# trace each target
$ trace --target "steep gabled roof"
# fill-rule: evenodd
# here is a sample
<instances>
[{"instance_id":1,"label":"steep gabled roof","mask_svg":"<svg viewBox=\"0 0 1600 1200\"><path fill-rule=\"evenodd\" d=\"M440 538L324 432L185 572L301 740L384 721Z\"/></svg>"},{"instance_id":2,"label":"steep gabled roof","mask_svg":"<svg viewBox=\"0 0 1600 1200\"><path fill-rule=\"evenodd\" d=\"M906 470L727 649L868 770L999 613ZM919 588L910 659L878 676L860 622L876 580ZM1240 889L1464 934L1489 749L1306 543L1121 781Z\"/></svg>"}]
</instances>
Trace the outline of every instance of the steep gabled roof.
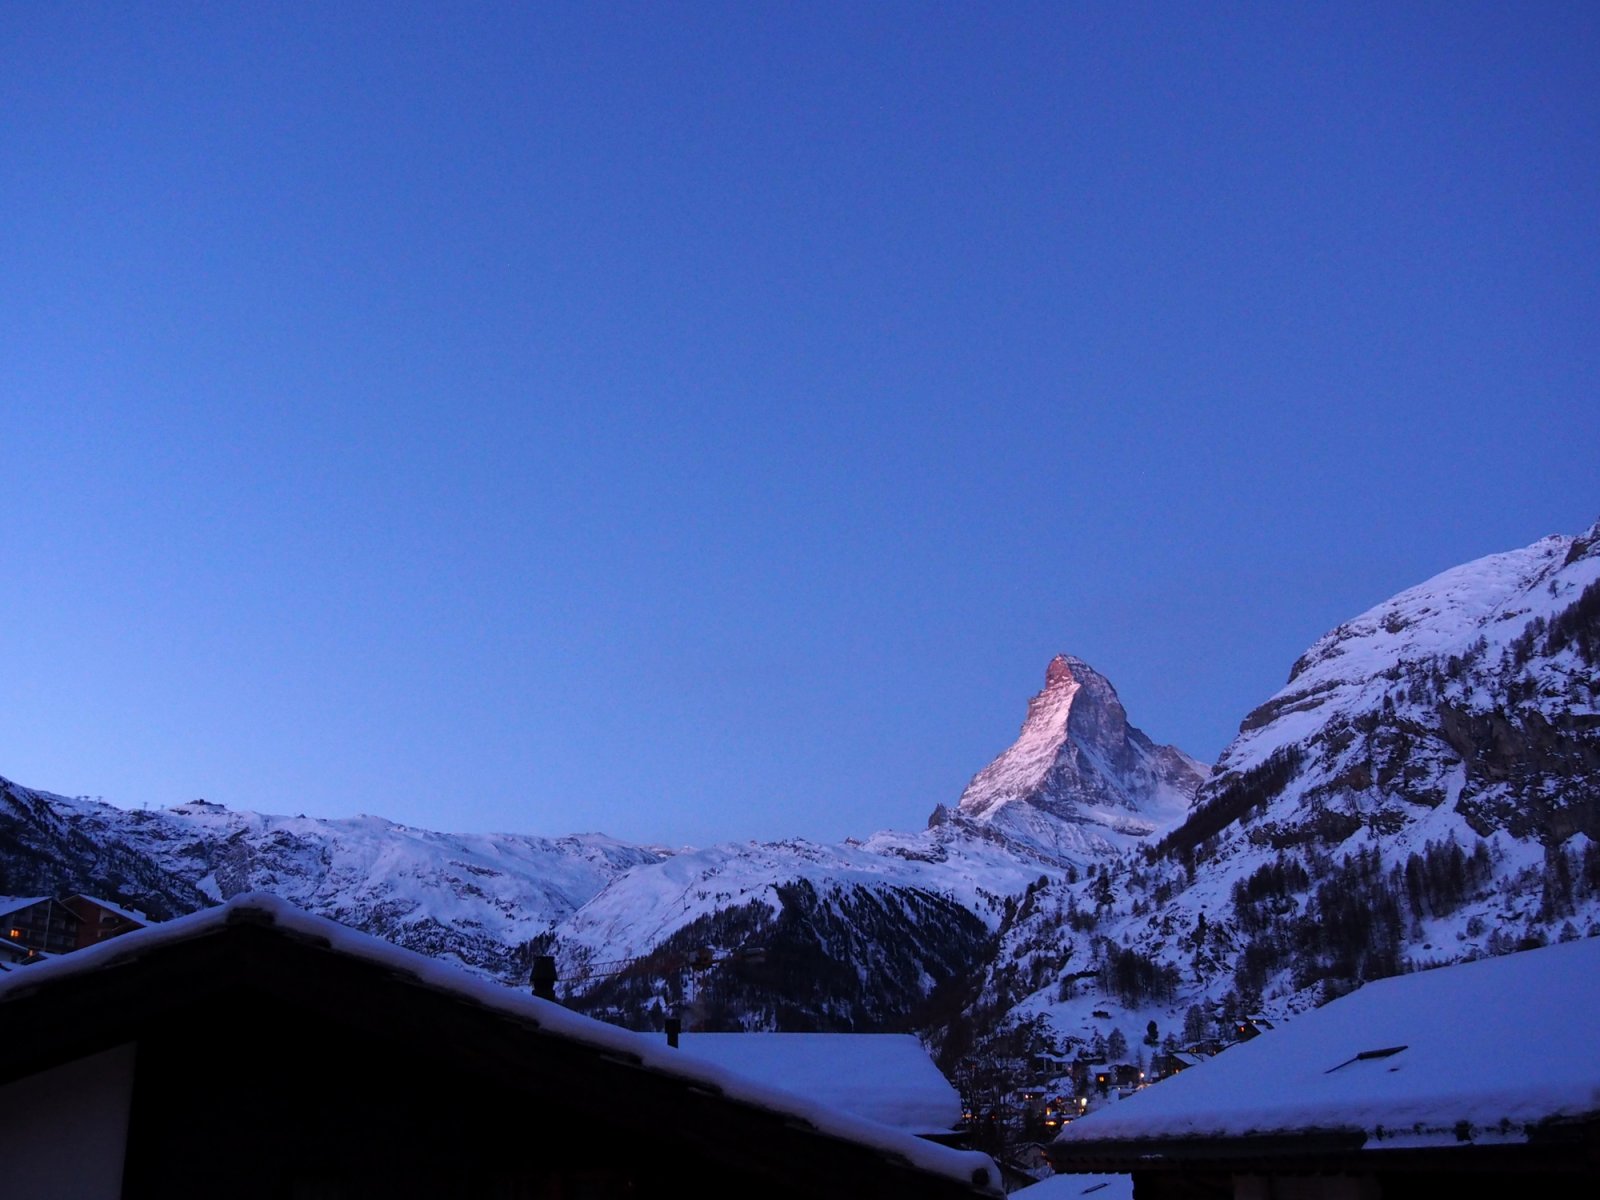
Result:
<instances>
[{"instance_id":1,"label":"steep gabled roof","mask_svg":"<svg viewBox=\"0 0 1600 1200\"><path fill-rule=\"evenodd\" d=\"M124 935L0 978L0 1025L29 1028L29 1038L0 1043L0 1085L131 1039L152 1027L173 1028L188 1013L247 1001L254 1014L276 1006L334 1029L355 1025L425 1054L451 1058L503 1085L522 1077L549 1099L553 1069L576 1111L590 1111L625 1137L630 1124L672 1125L703 1154L745 1170L773 1169L783 1179L803 1180L823 1162L828 1178L890 1193L974 1198L998 1195L999 1173L987 1155L953 1150L735 1074L670 1049L662 1040L612 1027L302 911L272 896L248 894L217 908Z\"/></svg>"},{"instance_id":2,"label":"steep gabled roof","mask_svg":"<svg viewBox=\"0 0 1600 1200\"><path fill-rule=\"evenodd\" d=\"M20 897L0 896L0 919L22 909L27 908L52 898L48 896Z\"/></svg>"}]
</instances>

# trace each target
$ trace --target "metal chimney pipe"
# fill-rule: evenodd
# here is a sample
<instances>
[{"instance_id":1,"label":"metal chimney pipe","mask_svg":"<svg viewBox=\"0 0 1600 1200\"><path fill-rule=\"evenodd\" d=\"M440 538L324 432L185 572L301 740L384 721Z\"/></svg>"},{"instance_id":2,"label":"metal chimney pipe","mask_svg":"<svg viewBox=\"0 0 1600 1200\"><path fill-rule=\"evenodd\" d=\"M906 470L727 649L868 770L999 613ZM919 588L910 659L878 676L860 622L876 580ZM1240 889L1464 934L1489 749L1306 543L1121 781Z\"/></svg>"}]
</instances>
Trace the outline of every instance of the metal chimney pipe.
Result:
<instances>
[{"instance_id":1,"label":"metal chimney pipe","mask_svg":"<svg viewBox=\"0 0 1600 1200\"><path fill-rule=\"evenodd\" d=\"M536 997L556 1001L555 987L558 977L554 955L540 955L535 957L532 969L531 983L533 993Z\"/></svg>"}]
</instances>

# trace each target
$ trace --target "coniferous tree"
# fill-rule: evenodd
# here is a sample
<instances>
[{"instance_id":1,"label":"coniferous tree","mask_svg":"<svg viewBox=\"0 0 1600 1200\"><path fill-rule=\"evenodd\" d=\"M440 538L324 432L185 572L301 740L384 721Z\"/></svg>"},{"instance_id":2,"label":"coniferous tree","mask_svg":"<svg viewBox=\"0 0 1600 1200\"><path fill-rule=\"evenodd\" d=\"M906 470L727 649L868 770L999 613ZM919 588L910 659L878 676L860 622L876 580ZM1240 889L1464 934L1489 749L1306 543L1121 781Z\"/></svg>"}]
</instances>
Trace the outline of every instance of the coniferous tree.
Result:
<instances>
[{"instance_id":1,"label":"coniferous tree","mask_svg":"<svg viewBox=\"0 0 1600 1200\"><path fill-rule=\"evenodd\" d=\"M1115 1062L1123 1062L1128 1050L1128 1044L1126 1036L1120 1028L1113 1028L1106 1044L1106 1052L1110 1061Z\"/></svg>"}]
</instances>

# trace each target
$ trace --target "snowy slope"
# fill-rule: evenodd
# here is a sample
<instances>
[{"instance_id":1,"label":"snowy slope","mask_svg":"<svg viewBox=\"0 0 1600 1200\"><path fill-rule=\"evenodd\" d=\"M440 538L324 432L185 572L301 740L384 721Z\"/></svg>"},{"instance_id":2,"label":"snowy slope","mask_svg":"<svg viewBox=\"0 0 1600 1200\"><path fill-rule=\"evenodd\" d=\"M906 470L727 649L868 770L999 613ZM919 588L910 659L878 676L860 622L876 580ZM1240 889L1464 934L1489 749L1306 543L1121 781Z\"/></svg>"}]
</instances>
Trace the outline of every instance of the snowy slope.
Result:
<instances>
[{"instance_id":1,"label":"snowy slope","mask_svg":"<svg viewBox=\"0 0 1600 1200\"><path fill-rule=\"evenodd\" d=\"M1390 834L1421 823L1428 837L1487 837L1502 830L1519 841L1563 839L1576 831L1600 839L1600 716L1595 641L1600 624L1600 531L1600 525L1579 537L1549 537L1519 551L1493 555L1448 571L1383 603L1325 635L1296 663L1287 686L1246 718L1199 799L1184 842L1216 836L1229 821L1273 808L1248 835L1258 844L1286 845L1308 837L1347 837L1363 827Z\"/></svg>"},{"instance_id":2,"label":"snowy slope","mask_svg":"<svg viewBox=\"0 0 1600 1200\"><path fill-rule=\"evenodd\" d=\"M900 1031L940 984L978 969L1011 897L1041 877L1041 864L998 843L937 829L913 834L881 833L866 840L827 846L798 839L730 844L679 853L669 861L620 876L540 944L557 958L561 977L575 1003L635 1026L648 1023L647 1012L677 1009L709 1029ZM686 960L695 954L733 960L694 979L686 971Z\"/></svg>"},{"instance_id":3,"label":"snowy slope","mask_svg":"<svg viewBox=\"0 0 1600 1200\"><path fill-rule=\"evenodd\" d=\"M524 980L531 953L554 952L568 990L631 1020L693 990L708 1022L786 1029L899 1029L915 1018L942 1029L948 1045L983 1044L1072 1056L1119 1031L1138 1048L1151 1020L1161 1042L1259 1004L1283 1015L1310 1008L1362 979L1600 930L1600 528L1469 563L1404 592L1330 632L1296 662L1287 686L1248 717L1214 773L1132 728L1111 684L1078 659L1054 659L1017 739L924 829L825 845L800 840L736 843L671 854L594 835L562 839L442 835L368 817L336 822L232 812L200 802L161 812L133 812L0 785L0 891L33 894L74 886L165 916L255 888L513 983ZM729 964L687 985L683 963L707 949ZM754 948L768 953L764 964L731 957ZM967 994L952 999L948 988L971 977Z\"/></svg>"},{"instance_id":4,"label":"snowy slope","mask_svg":"<svg viewBox=\"0 0 1600 1200\"><path fill-rule=\"evenodd\" d=\"M123 810L109 805L18 789L11 785L7 807L14 820L21 814L30 830L52 821L70 832L75 845L116 847L191 894L188 908L248 892L271 892L306 910L385 937L411 949L450 957L495 974L524 972L520 950L532 938L573 913L617 875L639 865L658 863L666 854L594 834L555 839L513 835L451 835L410 828L375 817L329 820L238 812L202 800L164 810ZM99 884L102 891L117 890L115 880ZM19 805L24 794L33 802L25 812ZM71 874L72 863L61 862L61 874ZM55 878L45 890L56 891L63 885Z\"/></svg>"},{"instance_id":5,"label":"snowy slope","mask_svg":"<svg viewBox=\"0 0 1600 1200\"><path fill-rule=\"evenodd\" d=\"M1179 751L1157 746L1130 725L1110 683L1080 660L1061 656L1048 666L1046 689L1034 698L1019 741L976 778L955 811L939 805L928 828L918 833L886 832L834 846L801 841L731 844L677 854L670 862L622 875L556 930L548 943L571 986L636 1017L642 1004L673 1002L672 946L680 957L694 938L718 954L753 945L786 956L791 975L827 976L831 963L848 963L828 996L815 995L808 1011L762 1000L757 972L746 972L748 985L731 1004L759 1027L872 1029L886 1014L878 1003L884 993L900 995L899 1008L914 1006L945 980L968 972L1025 890L1152 838L1181 819L1205 770ZM654 954L649 969L661 977L653 990L607 983L602 972Z\"/></svg>"},{"instance_id":6,"label":"snowy slope","mask_svg":"<svg viewBox=\"0 0 1600 1200\"><path fill-rule=\"evenodd\" d=\"M1324 635L1295 663L1287 685L1244 720L1239 737L1226 749L1218 765L1219 773L1249 770L1284 748L1310 739L1334 720L1378 709L1398 676L1433 663L1447 664L1451 655L1495 665L1534 621L1546 622L1569 607L1600 577L1599 524L1580 537L1549 536L1523 549L1491 555L1445 572L1382 603ZM1453 689L1468 702L1494 703L1495 687L1480 674L1469 688ZM1577 663L1550 664L1564 676L1572 676ZM1587 714L1595 711L1591 697L1582 705Z\"/></svg>"},{"instance_id":7,"label":"snowy slope","mask_svg":"<svg viewBox=\"0 0 1600 1200\"><path fill-rule=\"evenodd\" d=\"M525 985L534 948L558 950L563 981L572 991L594 982L593 963L648 956L678 939L725 949L754 936L782 949L777 973L797 971L804 962L849 961L851 968L800 1002L764 1012L766 1024L802 1028L903 1027L908 1013L951 973L970 970L1000 920L1005 898L1038 878L1042 866L991 841L966 839L948 830L888 833L831 847L798 840L723 845L674 855L594 834L554 839L509 835L454 835L415 829L370 816L337 821L243 812L200 801L165 810L133 811L8 785L0 800L0 881L19 893L85 890L168 917L246 892L267 891L306 909L514 984Z\"/></svg>"},{"instance_id":8,"label":"snowy slope","mask_svg":"<svg viewBox=\"0 0 1600 1200\"><path fill-rule=\"evenodd\" d=\"M942 895L996 925L1000 898L1020 891L1040 875L1036 864L1020 859L991 844L954 842L935 860L896 853L896 848L936 845L932 837L881 834L868 841L830 845L793 838L779 842L732 843L680 853L654 867L617 877L560 927L561 938L616 958L639 956L683 926L730 906L756 902L778 907L777 887L804 880L816 887L912 888Z\"/></svg>"}]
</instances>

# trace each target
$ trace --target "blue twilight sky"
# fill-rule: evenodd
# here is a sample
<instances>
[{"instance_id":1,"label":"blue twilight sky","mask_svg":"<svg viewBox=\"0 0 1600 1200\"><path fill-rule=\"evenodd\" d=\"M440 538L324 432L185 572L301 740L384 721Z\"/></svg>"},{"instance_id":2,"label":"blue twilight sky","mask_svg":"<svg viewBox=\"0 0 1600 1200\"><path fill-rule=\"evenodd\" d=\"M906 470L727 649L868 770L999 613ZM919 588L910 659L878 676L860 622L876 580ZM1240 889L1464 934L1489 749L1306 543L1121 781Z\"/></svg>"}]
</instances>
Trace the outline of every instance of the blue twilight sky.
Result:
<instances>
[{"instance_id":1,"label":"blue twilight sky","mask_svg":"<svg viewBox=\"0 0 1600 1200\"><path fill-rule=\"evenodd\" d=\"M419 826L686 842L915 828L1009 741L1053 653L1077 653L1113 679L1136 725L1209 760L1315 636L1396 591L1466 559L1587 527L1600 513L1600 5L1383 3L0 4L0 774L49 790L153 807L192 799L329 817L371 812Z\"/></svg>"}]
</instances>

